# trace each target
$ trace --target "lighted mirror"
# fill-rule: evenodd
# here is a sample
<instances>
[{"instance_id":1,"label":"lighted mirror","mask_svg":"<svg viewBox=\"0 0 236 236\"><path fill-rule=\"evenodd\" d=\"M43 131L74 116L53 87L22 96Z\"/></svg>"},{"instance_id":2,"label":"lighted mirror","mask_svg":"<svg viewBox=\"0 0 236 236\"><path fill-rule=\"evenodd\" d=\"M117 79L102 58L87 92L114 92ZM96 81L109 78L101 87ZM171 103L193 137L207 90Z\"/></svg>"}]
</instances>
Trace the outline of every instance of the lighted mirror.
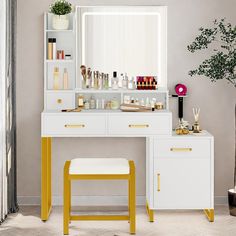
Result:
<instances>
[{"instance_id":1,"label":"lighted mirror","mask_svg":"<svg viewBox=\"0 0 236 236\"><path fill-rule=\"evenodd\" d=\"M78 42L78 63L88 65L94 70L98 70L112 75L113 70L119 73L126 73L130 76L157 76L159 86L166 87L167 81L166 42L166 36L167 28L166 23L167 11L166 7L78 7L77 12L78 26L77 24Z\"/></svg>"}]
</instances>

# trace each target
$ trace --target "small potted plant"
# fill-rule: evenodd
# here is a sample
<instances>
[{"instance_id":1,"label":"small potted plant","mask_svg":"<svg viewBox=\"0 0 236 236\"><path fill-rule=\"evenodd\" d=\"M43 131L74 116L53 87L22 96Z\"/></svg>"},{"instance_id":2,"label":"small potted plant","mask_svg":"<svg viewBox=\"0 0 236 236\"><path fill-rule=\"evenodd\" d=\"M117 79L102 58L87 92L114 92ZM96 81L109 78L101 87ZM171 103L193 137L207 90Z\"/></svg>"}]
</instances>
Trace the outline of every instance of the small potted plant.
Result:
<instances>
[{"instance_id":1,"label":"small potted plant","mask_svg":"<svg viewBox=\"0 0 236 236\"><path fill-rule=\"evenodd\" d=\"M193 53L197 51L206 49L211 50L212 54L210 58L206 59L199 65L197 69L191 70L189 73L190 76L198 75L207 77L213 82L224 79L231 84L236 88L236 26L233 26L229 23L225 23L224 19L219 20L221 21L215 20L213 28L200 28L200 33L195 39L188 47L188 50ZM235 146L235 154L234 177L234 188L228 190L228 199L230 215L236 216L236 143ZM235 108L235 126L234 128L236 132L236 105ZM215 47L209 48L210 43Z\"/></svg>"},{"instance_id":2,"label":"small potted plant","mask_svg":"<svg viewBox=\"0 0 236 236\"><path fill-rule=\"evenodd\" d=\"M67 30L69 27L69 16L68 14L72 12L72 7L71 3L70 3L65 0L55 0L53 4L50 5L50 13L54 14L53 15L52 20L52 28L56 30Z\"/></svg>"}]
</instances>

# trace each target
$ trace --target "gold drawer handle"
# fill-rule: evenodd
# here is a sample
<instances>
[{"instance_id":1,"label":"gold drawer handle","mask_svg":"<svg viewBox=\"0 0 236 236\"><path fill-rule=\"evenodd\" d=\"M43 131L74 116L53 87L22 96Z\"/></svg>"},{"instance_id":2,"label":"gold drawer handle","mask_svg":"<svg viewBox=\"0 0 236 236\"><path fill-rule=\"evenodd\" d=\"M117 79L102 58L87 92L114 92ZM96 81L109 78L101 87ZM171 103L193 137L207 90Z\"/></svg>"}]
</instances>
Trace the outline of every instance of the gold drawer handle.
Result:
<instances>
[{"instance_id":1,"label":"gold drawer handle","mask_svg":"<svg viewBox=\"0 0 236 236\"><path fill-rule=\"evenodd\" d=\"M192 150L192 148L170 148L170 151L175 152L191 152Z\"/></svg>"},{"instance_id":2,"label":"gold drawer handle","mask_svg":"<svg viewBox=\"0 0 236 236\"><path fill-rule=\"evenodd\" d=\"M129 128L147 128L150 126L147 124L129 124Z\"/></svg>"},{"instance_id":3,"label":"gold drawer handle","mask_svg":"<svg viewBox=\"0 0 236 236\"><path fill-rule=\"evenodd\" d=\"M57 99L57 103L60 104L62 103L62 99Z\"/></svg>"},{"instance_id":4,"label":"gold drawer handle","mask_svg":"<svg viewBox=\"0 0 236 236\"><path fill-rule=\"evenodd\" d=\"M158 173L157 176L157 183L158 181L157 191L160 192L160 173Z\"/></svg>"},{"instance_id":5,"label":"gold drawer handle","mask_svg":"<svg viewBox=\"0 0 236 236\"><path fill-rule=\"evenodd\" d=\"M83 124L67 124L66 123L65 128L83 128L86 126Z\"/></svg>"}]
</instances>

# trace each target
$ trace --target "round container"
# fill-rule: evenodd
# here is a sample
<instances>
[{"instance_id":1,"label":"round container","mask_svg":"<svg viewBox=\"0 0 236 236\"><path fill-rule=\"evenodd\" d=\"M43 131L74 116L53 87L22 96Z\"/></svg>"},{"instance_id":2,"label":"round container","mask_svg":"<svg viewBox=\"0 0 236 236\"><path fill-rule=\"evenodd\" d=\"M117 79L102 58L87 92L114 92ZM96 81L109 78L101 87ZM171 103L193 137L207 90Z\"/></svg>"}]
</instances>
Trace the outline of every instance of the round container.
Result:
<instances>
[{"instance_id":1,"label":"round container","mask_svg":"<svg viewBox=\"0 0 236 236\"><path fill-rule=\"evenodd\" d=\"M235 216L236 216L236 191L234 189L230 189L229 191L228 189L228 199L229 209L230 215Z\"/></svg>"},{"instance_id":2,"label":"round container","mask_svg":"<svg viewBox=\"0 0 236 236\"><path fill-rule=\"evenodd\" d=\"M114 109L119 109L119 104L118 100L114 98L114 99L111 100L111 109L116 110Z\"/></svg>"},{"instance_id":3,"label":"round container","mask_svg":"<svg viewBox=\"0 0 236 236\"><path fill-rule=\"evenodd\" d=\"M57 15L53 14L52 21L52 28L56 30L67 30L69 27L69 15Z\"/></svg>"}]
</instances>

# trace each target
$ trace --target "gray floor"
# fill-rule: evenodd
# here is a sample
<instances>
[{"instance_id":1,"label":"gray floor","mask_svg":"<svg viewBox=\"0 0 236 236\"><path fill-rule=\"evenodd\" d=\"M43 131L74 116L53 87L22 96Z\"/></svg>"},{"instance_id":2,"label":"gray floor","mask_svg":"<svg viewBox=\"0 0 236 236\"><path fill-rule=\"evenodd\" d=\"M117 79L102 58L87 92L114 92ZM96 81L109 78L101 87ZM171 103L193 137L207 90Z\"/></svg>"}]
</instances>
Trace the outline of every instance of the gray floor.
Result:
<instances>
[{"instance_id":1,"label":"gray floor","mask_svg":"<svg viewBox=\"0 0 236 236\"><path fill-rule=\"evenodd\" d=\"M144 207L137 207L137 236L216 236L236 236L236 217L229 216L227 206L217 206L215 210L215 221L213 224L208 222L202 211L197 210L195 211L160 211L155 213L155 223L149 223L147 217ZM49 220L44 224L40 219L40 208L37 206L22 206L18 213L10 215L4 223L0 227L0 236L57 236L62 235L62 207L54 207ZM129 235L129 224L125 221L83 221L81 222L72 222L70 226L70 235L89 236L124 236Z\"/></svg>"}]
</instances>

